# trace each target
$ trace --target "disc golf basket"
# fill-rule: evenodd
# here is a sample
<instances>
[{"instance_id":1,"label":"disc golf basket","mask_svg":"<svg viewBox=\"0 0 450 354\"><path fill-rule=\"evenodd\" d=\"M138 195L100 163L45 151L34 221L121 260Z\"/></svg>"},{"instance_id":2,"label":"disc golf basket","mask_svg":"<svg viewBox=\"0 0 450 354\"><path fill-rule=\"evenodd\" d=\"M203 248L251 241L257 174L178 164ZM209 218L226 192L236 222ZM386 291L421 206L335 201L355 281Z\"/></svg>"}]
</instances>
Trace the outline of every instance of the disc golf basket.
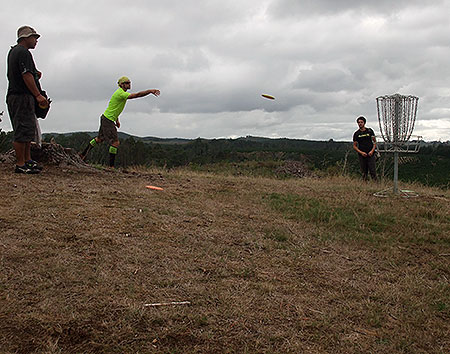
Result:
<instances>
[{"instance_id":1,"label":"disc golf basket","mask_svg":"<svg viewBox=\"0 0 450 354\"><path fill-rule=\"evenodd\" d=\"M413 131L417 112L418 102L419 98L411 95L407 96L402 95L398 94L382 96L376 98L379 125L382 137L384 141L379 144L378 148L378 152L393 153L394 159L394 181L393 194L401 194L406 197L413 197L418 195L415 192L407 190L399 190L398 185L398 165L400 153L417 153L420 148L420 143L421 137L417 137L415 141L410 141L411 135ZM375 193L376 196L384 197L387 196L389 190L386 190Z\"/></svg>"}]
</instances>

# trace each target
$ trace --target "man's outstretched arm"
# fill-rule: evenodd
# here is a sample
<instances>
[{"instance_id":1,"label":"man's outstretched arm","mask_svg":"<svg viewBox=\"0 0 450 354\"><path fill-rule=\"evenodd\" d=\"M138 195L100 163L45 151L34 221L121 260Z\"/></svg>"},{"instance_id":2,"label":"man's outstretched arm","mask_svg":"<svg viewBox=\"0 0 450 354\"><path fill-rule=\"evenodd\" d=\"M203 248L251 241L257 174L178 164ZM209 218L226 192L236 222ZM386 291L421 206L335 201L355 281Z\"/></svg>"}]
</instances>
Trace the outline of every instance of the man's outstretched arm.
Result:
<instances>
[{"instance_id":1,"label":"man's outstretched arm","mask_svg":"<svg viewBox=\"0 0 450 354\"><path fill-rule=\"evenodd\" d=\"M144 97L150 94L152 94L157 97L158 96L160 95L160 91L156 89L148 89L150 90L146 90L135 93L131 93L128 97L128 99L132 99L137 98Z\"/></svg>"}]
</instances>

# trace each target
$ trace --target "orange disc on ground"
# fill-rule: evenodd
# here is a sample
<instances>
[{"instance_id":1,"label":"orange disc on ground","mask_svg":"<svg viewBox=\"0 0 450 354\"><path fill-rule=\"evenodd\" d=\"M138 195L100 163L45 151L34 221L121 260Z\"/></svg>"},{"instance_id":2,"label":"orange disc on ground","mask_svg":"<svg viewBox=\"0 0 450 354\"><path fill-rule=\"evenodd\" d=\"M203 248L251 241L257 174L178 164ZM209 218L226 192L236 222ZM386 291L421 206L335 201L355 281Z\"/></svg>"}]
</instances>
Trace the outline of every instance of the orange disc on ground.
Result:
<instances>
[{"instance_id":1,"label":"orange disc on ground","mask_svg":"<svg viewBox=\"0 0 450 354\"><path fill-rule=\"evenodd\" d=\"M149 186L146 186L147 189L158 190L163 190L163 188L155 186L147 185Z\"/></svg>"}]
</instances>

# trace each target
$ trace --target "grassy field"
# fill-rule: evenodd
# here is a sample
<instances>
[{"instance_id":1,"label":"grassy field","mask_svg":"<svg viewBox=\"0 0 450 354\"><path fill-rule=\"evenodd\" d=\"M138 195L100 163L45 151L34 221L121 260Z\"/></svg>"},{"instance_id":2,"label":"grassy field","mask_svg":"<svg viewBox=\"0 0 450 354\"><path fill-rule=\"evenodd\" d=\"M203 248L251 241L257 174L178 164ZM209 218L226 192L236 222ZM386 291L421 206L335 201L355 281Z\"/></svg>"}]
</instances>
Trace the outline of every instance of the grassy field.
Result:
<instances>
[{"instance_id":1,"label":"grassy field","mask_svg":"<svg viewBox=\"0 0 450 354\"><path fill-rule=\"evenodd\" d=\"M49 167L39 176L14 175L11 165L0 164L0 318L0 353L448 353L450 349L450 191L414 185L401 185L419 192L418 198L376 198L373 193L387 187L344 177L292 179L284 180L229 176L196 172L135 169L130 171ZM187 301L191 304L157 306L144 305L172 301ZM146 184L162 187L163 191L145 189Z\"/></svg>"}]
</instances>

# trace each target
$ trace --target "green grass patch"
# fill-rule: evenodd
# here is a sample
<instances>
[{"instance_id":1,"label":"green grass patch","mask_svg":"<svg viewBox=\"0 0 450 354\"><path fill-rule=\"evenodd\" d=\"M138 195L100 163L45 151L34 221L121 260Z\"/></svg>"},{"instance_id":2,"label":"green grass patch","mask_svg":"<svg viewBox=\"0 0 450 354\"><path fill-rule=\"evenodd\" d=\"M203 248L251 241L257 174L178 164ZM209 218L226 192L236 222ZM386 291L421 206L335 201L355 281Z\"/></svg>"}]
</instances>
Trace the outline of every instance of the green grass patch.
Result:
<instances>
[{"instance_id":1,"label":"green grass patch","mask_svg":"<svg viewBox=\"0 0 450 354\"><path fill-rule=\"evenodd\" d=\"M449 308L449 305L443 302L439 302L434 305L436 311L444 313L444 312L448 312Z\"/></svg>"},{"instance_id":2,"label":"green grass patch","mask_svg":"<svg viewBox=\"0 0 450 354\"><path fill-rule=\"evenodd\" d=\"M267 229L263 232L265 232L265 237L272 240L279 242L285 242L289 240L289 234L286 230L277 228L275 229L276 228L272 229Z\"/></svg>"},{"instance_id":3,"label":"green grass patch","mask_svg":"<svg viewBox=\"0 0 450 354\"><path fill-rule=\"evenodd\" d=\"M390 230L397 221L398 223L398 218L390 214L379 212L374 212L369 207L357 202L350 204L352 205L336 206L325 200L292 194L271 193L264 196L265 200L273 210L280 212L284 218L304 221L317 224L325 227L329 233L334 234L338 233L345 238L351 238L363 236L368 240L372 240L373 236Z\"/></svg>"},{"instance_id":4,"label":"green grass patch","mask_svg":"<svg viewBox=\"0 0 450 354\"><path fill-rule=\"evenodd\" d=\"M270 193L263 196L263 200L274 210L280 213L285 219L308 222L320 226L320 239L324 241L337 239L360 240L374 244L413 243L417 245L427 245L440 244L446 246L450 244L449 232L450 219L445 208L440 208L438 204L433 204L426 202L419 204L414 203L393 205L370 201L364 202L350 197L337 199L329 198L321 198L288 193Z\"/></svg>"}]
</instances>

